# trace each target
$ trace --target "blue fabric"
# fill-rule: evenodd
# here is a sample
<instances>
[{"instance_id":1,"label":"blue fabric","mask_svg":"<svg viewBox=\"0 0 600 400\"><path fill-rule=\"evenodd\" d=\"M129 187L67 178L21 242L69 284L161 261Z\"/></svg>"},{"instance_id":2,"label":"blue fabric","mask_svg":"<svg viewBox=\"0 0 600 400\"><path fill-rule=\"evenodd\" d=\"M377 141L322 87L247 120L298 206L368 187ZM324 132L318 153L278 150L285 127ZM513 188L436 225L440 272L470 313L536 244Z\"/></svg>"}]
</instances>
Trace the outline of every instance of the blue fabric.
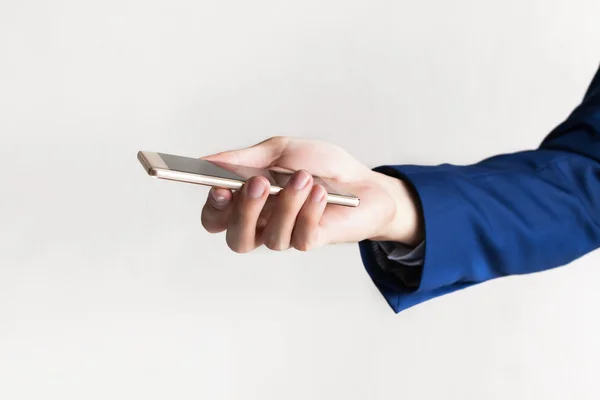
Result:
<instances>
[{"instance_id":1,"label":"blue fabric","mask_svg":"<svg viewBox=\"0 0 600 400\"><path fill-rule=\"evenodd\" d=\"M380 268L374 253L373 243L367 240L359 244L362 258L367 271L391 307L397 312L436 297L502 276L533 273L564 265L595 249L600 247L600 68L582 102L569 117L549 134L538 149L496 156L468 166L445 165L433 166L381 166L376 170L405 180L412 185L418 196L423 215L425 234L425 257L418 286L409 288L388 270Z\"/></svg>"}]
</instances>

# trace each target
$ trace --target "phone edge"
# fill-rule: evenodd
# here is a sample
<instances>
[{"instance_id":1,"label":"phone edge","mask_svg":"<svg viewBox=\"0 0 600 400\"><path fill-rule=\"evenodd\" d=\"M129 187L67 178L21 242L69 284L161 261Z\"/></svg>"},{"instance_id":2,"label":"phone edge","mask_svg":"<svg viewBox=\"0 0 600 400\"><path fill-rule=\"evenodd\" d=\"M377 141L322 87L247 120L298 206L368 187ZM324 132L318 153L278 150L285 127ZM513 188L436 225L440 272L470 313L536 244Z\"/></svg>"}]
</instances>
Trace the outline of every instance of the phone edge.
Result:
<instances>
[{"instance_id":1,"label":"phone edge","mask_svg":"<svg viewBox=\"0 0 600 400\"><path fill-rule=\"evenodd\" d=\"M149 175L161 179L201 185L219 187L234 190L238 190L243 186L244 181L233 180L225 178L219 178L170 170L158 152L138 151L137 158ZM360 198L328 193L326 199L327 203L344 206L357 207L360 203ZM275 185L271 185L270 190L270 195L275 195L283 189Z\"/></svg>"},{"instance_id":2,"label":"phone edge","mask_svg":"<svg viewBox=\"0 0 600 400\"><path fill-rule=\"evenodd\" d=\"M188 173L166 169L155 169L154 176L161 179L182 182L229 189L238 190L243 186L244 182L242 181L232 180L225 178L210 177L210 176Z\"/></svg>"},{"instance_id":3,"label":"phone edge","mask_svg":"<svg viewBox=\"0 0 600 400\"><path fill-rule=\"evenodd\" d=\"M331 204L334 204L343 206L354 207L358 207L360 203L360 199L358 197L342 196L344 195L332 194L328 193L327 196L327 202Z\"/></svg>"},{"instance_id":4,"label":"phone edge","mask_svg":"<svg viewBox=\"0 0 600 400\"><path fill-rule=\"evenodd\" d=\"M154 169L154 176L161 179L182 182L222 188L234 190L240 190L244 184L244 181L238 181L222 178L210 177L205 175L191 174L177 171L158 169ZM360 204L360 199L356 197L351 197L328 193L326 199L327 203L343 206L356 207ZM278 186L272 185L270 188L270 195L276 195L283 189Z\"/></svg>"},{"instance_id":5,"label":"phone edge","mask_svg":"<svg viewBox=\"0 0 600 400\"><path fill-rule=\"evenodd\" d=\"M156 176L156 170L161 169L168 170L168 167L164 161L157 152L142 151L138 151L137 157L139 161L150 176Z\"/></svg>"}]
</instances>

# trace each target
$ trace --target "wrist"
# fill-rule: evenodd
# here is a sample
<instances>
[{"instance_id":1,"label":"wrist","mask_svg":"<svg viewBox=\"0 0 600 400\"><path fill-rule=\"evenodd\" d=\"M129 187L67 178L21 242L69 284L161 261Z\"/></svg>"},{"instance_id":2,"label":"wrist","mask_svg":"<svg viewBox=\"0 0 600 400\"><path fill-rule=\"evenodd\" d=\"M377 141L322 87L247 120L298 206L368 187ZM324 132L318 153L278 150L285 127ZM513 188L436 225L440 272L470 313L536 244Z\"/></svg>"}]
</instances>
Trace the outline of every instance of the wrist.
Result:
<instances>
[{"instance_id":1,"label":"wrist","mask_svg":"<svg viewBox=\"0 0 600 400\"><path fill-rule=\"evenodd\" d=\"M386 190L392 200L393 208L390 220L386 222L380 231L380 234L371 239L381 241L388 241L399 242L411 246L416 246L424 240L424 232L421 212L417 195L412 187L403 180L377 172L373 172L378 175L376 178Z\"/></svg>"}]
</instances>

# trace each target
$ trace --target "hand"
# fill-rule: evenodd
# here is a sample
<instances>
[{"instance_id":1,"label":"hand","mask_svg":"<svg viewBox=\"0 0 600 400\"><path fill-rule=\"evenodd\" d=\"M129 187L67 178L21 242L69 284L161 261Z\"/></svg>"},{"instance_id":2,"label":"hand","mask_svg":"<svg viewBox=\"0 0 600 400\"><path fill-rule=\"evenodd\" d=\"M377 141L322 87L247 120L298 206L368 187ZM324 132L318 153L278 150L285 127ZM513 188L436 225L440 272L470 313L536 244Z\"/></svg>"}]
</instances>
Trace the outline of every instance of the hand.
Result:
<instances>
[{"instance_id":1,"label":"hand","mask_svg":"<svg viewBox=\"0 0 600 400\"><path fill-rule=\"evenodd\" d=\"M254 176L247 181L241 190L234 192L227 189L212 188L202 211L202 223L206 230L212 233L226 231L226 240L229 247L236 252L245 253L263 245L273 250L285 250L291 247L305 251L325 244L360 241L364 239L385 240L416 244L422 240L422 230L415 201L405 183L400 180L373 171L356 160L341 148L324 142L284 137L274 137L248 148L220 153L202 158L206 160L261 168L274 167L290 171L297 171L278 195L269 195L269 181L261 176ZM314 185L311 174L325 178L360 198L360 204L357 208L326 204L326 191L321 185Z\"/></svg>"}]
</instances>

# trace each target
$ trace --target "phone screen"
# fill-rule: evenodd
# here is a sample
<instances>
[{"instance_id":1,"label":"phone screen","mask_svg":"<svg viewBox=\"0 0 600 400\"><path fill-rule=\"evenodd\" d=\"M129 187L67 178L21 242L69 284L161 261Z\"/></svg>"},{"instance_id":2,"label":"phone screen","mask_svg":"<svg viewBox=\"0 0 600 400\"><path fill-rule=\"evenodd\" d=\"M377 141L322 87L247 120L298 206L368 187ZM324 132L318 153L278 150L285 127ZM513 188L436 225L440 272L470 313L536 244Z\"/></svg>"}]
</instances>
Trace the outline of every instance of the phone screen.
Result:
<instances>
[{"instance_id":1,"label":"phone screen","mask_svg":"<svg viewBox=\"0 0 600 400\"><path fill-rule=\"evenodd\" d=\"M271 184L281 187L284 187L293 174L292 172L284 172L267 169L256 168L210 161L161 153L158 153L169 169L180 172L217 177L229 179L237 181L245 181L253 176L262 176L268 179ZM334 183L327 182L322 178L313 176L314 182L323 186L328 193L352 196L352 195L344 193L336 188Z\"/></svg>"},{"instance_id":2,"label":"phone screen","mask_svg":"<svg viewBox=\"0 0 600 400\"><path fill-rule=\"evenodd\" d=\"M162 153L158 153L169 169L180 172L219 177L235 180L247 180L242 176L234 173L234 170L223 168L214 163L204 160L179 156L166 154Z\"/></svg>"}]
</instances>

